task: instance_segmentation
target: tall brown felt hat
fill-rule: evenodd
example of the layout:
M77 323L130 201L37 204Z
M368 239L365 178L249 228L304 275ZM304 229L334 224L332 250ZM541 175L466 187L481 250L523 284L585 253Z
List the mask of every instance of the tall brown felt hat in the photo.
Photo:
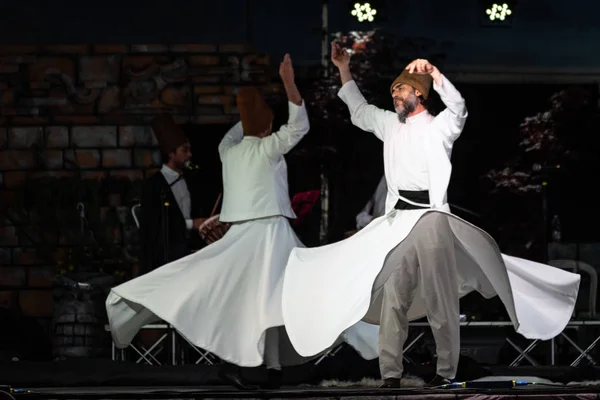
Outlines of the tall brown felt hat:
M243 129L245 134L250 135L256 135L268 129L274 118L274 115L271 109L266 102L259 90L255 87L245 87L240 89L237 95L237 106L239 110Z
M152 129L162 151L165 155L173 151L178 147L188 142L188 139L185 135L182 128L177 124L175 122L172 116L168 114L161 114L152 121Z
M393 93L393 89L396 85L401 84L411 85L414 89L419 90L422 94L425 101L428 97L429 93L432 83L432 77L427 74L417 74L411 73L406 69L395 79L390 88L390 92Z

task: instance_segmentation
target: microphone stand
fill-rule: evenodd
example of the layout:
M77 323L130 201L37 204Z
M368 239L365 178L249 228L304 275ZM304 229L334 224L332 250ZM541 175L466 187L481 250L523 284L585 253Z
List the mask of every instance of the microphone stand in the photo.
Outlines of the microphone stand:
M167 198L167 194L165 189L163 189L160 194L161 198L161 227L163 242L163 265L169 262L169 257L169 228L168 230L169 222L169 216L168 216L170 204ZM170 191L170 185L169 188Z
M542 202L542 246L543 252L542 263L547 264L549 260L548 222L548 210L547 187L547 175L542 173L542 184L541 188Z
M542 206L542 250L543 252L542 263L547 264L549 260L549 246L548 233L549 235L548 226L548 183L550 179L550 172L555 172L560 169L560 165L551 166L535 164L532 169L539 173L542 180L541 186Z
M169 211L170 203L167 197L167 191L171 191L171 187L184 178L181 173L178 178L168 185L168 189L163 189L160 194L161 198L161 229L163 233L163 242L164 264L166 264L170 261L169 254Z

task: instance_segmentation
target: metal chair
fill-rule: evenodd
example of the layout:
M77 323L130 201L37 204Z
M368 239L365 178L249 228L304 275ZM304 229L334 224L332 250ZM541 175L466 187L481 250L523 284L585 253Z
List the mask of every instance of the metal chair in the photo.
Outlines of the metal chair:
M125 361L129 358L127 354L127 349L133 350L134 360L137 356L136 364L144 363L150 365L162 365L163 363L157 358L163 350L169 350L168 341L170 335L172 347L171 356L167 362L176 365L174 347L176 332L166 324L159 323L146 325L141 328L141 331L146 330L156 330L165 331L157 339L150 343L148 348L141 344L130 343L127 348L117 349L115 342L112 340L112 361ZM109 324L105 325L105 332L111 332L111 328Z
M159 323L145 326L143 329L160 329L166 331L149 349L145 349L142 345L139 349L132 344L130 346L139 356L136 363L144 362L151 365L161 363L156 359L156 355L164 349L162 342L166 340L169 335L171 336L170 360L173 365L177 364L176 347L177 341L181 345L186 344L190 346L199 358L193 362L196 364L213 364L218 362L218 357L208 351L199 348L190 343L186 338L181 335L168 324ZM138 203L131 207L131 213L137 228L140 229L140 218L141 204ZM117 359L118 356L113 343L113 360ZM179 362L185 363L183 350ZM120 357L124 358L124 352L121 352ZM106 330L110 330L109 325Z

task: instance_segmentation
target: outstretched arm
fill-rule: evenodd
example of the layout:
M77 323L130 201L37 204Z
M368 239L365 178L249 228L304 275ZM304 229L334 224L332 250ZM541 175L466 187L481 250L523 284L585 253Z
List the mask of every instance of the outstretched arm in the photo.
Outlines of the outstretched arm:
M274 159L290 151L306 134L309 130L310 126L304 102L295 83L294 71L290 55L286 54L283 61L280 65L280 73L288 99L289 115L287 124L283 125L278 131L262 139L261 143L268 157Z
M465 102L460 93L445 76L441 75L440 79L441 83L439 85L435 79L433 88L439 95L446 107L446 109L436 116L434 123L445 138L451 143L458 139L464 127L468 114Z
M295 76L292 62L291 58L289 54L285 54L283 61L280 64L279 73L283 83L286 93L289 102L294 104L297 106L302 106L303 101L295 82Z
M339 69L342 86L349 82L353 80L349 65L350 61L350 54L346 50L341 48L335 41L331 41L331 59L334 65Z
M435 125L447 141L451 143L455 141L460 135L464 127L468 114L465 102L460 93L440 71L427 60L423 59L417 59L409 64L406 68L410 73L424 74L428 74L432 77L434 90L439 94L441 99L447 108L437 116L434 121Z
M351 116L351 120L354 125L366 131L374 133L380 140L384 140L386 129L386 122L390 117L394 117L394 113L389 112L372 105L368 104L366 100L361 93L352 76L349 65L350 59L350 55L336 43L332 42L331 46L332 52L332 61L339 69L342 85L338 95L348 106Z

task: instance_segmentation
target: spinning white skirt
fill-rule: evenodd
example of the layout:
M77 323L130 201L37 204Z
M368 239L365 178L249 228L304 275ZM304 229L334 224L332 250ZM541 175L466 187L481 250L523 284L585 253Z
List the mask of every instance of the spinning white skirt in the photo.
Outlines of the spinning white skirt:
M223 359L241 366L258 366L263 363L264 333L269 328L283 325L281 298L283 271L292 248L302 245L285 217L271 217L232 225L224 237L201 250L186 257L165 265L151 272L113 288L106 302L106 306L113 339L117 347L126 348L143 325L163 320L167 322L194 345L211 352ZM283 366L288 360L281 359Z
M498 295L504 305L517 332L530 339L548 340L562 332L569 321L576 301L581 276L546 265L502 254L492 237L477 227L451 214L447 206L441 210L427 210L393 211L376 219L355 235L340 242L316 248L296 248L291 253L286 270L283 287L283 318L291 343L301 356L310 356L329 348L348 327L361 327L360 320L378 324L381 305L375 294L382 289L373 287L379 274L389 273L395 266L386 264L388 254L405 242L410 243L410 232L420 218L427 213L444 213L453 232L460 297L476 290L487 298ZM363 326L352 338L352 342L362 342L372 349L377 347L377 325L368 328ZM421 295L422 291L418 291L408 315L411 321L425 316L425 304Z

